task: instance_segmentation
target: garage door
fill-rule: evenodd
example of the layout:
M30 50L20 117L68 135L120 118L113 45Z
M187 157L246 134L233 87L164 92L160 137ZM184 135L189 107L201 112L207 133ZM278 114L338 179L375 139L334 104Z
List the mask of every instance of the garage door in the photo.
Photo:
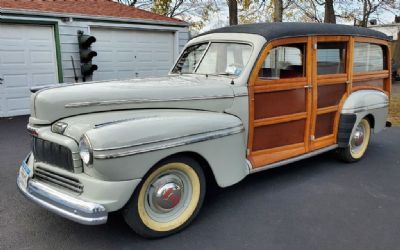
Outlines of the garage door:
M29 114L30 98L30 87L58 83L56 54L53 29L53 26L42 26L7 24L0 24L0 79L0 113L0 117Z
M97 51L98 55L92 62L98 65L98 70L94 72L93 80L126 79L138 77L157 76L166 75L172 66L174 54L174 34L170 32L136 31L138 30L91 28L91 35L95 36L97 40L93 45L93 50Z

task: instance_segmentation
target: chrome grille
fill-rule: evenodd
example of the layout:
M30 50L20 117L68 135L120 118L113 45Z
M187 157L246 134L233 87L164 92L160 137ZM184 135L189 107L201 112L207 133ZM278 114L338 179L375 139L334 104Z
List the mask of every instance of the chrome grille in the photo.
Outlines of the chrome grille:
M72 155L72 153L67 147L48 141L35 137L33 137L32 150L36 161L50 164L64 169L73 172L74 170Z
M45 182L56 185L60 187L68 189L79 194L83 192L83 186L78 179L67 176L45 169L41 167L36 167L34 170L33 178L36 178L37 180Z

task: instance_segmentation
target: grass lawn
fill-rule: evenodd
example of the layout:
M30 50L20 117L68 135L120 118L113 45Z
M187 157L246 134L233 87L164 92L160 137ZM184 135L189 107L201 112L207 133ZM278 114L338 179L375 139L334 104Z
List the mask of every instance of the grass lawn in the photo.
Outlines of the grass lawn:
M391 121L393 126L400 126L400 83L398 80L397 82L393 82L392 89L391 99L389 113L389 121Z

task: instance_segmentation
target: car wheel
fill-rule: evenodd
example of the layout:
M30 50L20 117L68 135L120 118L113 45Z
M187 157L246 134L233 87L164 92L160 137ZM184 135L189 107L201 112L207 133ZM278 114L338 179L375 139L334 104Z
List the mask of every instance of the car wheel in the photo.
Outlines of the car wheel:
M371 127L368 119L364 118L358 124L355 130L350 139L349 145L345 148L341 148L338 150L338 154L341 159L346 162L355 162L359 160L364 156L369 144L371 133Z
M204 199L206 188L205 176L201 167L195 160L187 157L175 157L166 160L156 165L143 179L123 211L124 219L132 229L138 234L147 238L155 238L167 236L181 230L189 224L197 215L202 205Z

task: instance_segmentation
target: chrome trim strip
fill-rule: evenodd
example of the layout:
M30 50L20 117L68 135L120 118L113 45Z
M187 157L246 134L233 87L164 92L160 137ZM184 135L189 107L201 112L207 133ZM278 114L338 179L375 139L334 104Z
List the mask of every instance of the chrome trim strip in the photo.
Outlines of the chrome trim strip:
M188 138L184 140L169 143L161 145L140 149L135 149L123 152L118 153L114 153L104 154L95 155L94 158L99 159L110 159L128 156L150 152L165 149L186 145L205 141L219 138L240 133L244 131L244 126L240 126L232 129L225 129L225 131L215 132L210 132L198 135L193 138Z
M253 167L251 163L247 158L246 160L246 164L249 170L249 173L252 171Z
M228 127L221 129L196 133L181 135L173 137L166 138L158 140L150 140L145 142L128 145L116 147L102 148L97 148L92 150L95 151L100 151L115 150L133 147L141 146L159 142L163 142L172 140L177 139L184 138L192 136L197 136L205 134L213 133L230 129L242 128L244 126L240 125L238 125L236 126Z
M235 94L234 97L241 97L248 96L248 93L237 93L239 94Z
M95 203L83 201L69 195L62 193L39 182L33 179L29 180L27 188L23 187L19 179L19 174L17 180L17 185L22 194L30 200L39 205L63 217L82 224L89 225L95 225L107 223L108 214L104 206Z
M378 103L380 104L376 104L362 107L356 108L354 108L342 109L341 113L358 113L370 110L382 108L387 108L389 105L389 103Z
M161 99L142 99L120 100L98 101L79 102L73 103L69 103L64 106L66 108L76 108L80 107L97 106L118 105L129 104L135 104L157 102L165 102L184 101L201 100L222 99L234 98L234 96L232 95L220 95L218 96L205 96L193 97L183 98Z
M302 160L305 159L309 158L328 151L332 150L337 148L339 146L336 144L305 154L291 158L281 161L271 164L263 166L264 167L253 168L250 170L250 174L255 173L266 170L278 167Z
M140 120L152 118L159 117L154 115L152 116L140 117L136 117L124 119L116 120L111 121L97 124L95 124L95 129L98 128L106 126L120 123L129 121Z

